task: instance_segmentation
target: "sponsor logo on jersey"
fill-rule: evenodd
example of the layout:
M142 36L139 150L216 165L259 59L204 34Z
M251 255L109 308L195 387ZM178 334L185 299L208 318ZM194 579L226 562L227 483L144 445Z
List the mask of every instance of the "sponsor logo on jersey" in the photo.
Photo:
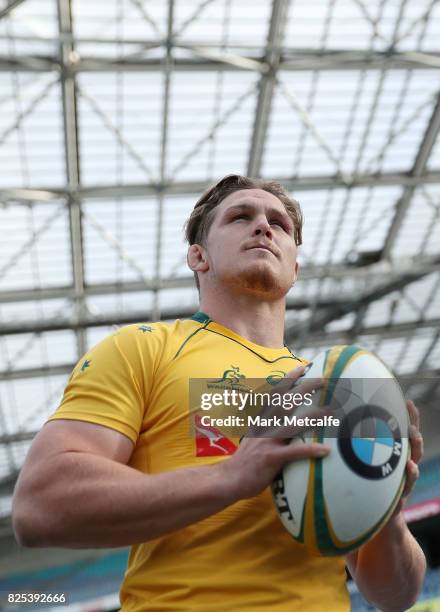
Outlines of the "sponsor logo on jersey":
M232 389L244 391L249 391L250 389L247 385L242 382L247 378L240 370L240 367L232 365L224 371L222 377L218 379L207 380L207 389L217 389L221 390L226 389Z
M196 452L196 457L219 456L232 455L235 451L237 447L235 443L225 436L224 436L220 430L212 426L203 426L201 420L201 415L195 414L195 430Z
M225 370L221 378L211 382L216 383L226 382L231 385L238 382L242 379L246 378L246 376L240 372L239 366L235 366L231 365L231 367Z

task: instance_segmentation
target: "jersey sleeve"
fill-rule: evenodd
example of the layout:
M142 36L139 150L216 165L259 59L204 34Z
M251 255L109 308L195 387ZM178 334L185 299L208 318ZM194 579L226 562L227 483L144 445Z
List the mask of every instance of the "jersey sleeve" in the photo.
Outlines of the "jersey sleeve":
M154 374L160 354L161 345L160 330L155 330L153 326L143 324L124 327L111 336L107 337L83 356L74 369L67 385L60 405L56 411L48 420L71 419L84 421L109 427L127 436L136 443L141 428L153 381Z

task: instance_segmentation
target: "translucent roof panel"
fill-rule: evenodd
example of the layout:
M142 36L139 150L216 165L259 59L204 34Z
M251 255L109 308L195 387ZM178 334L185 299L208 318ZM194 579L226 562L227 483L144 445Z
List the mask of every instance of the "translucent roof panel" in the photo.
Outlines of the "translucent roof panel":
M422 359L430 343L430 335L425 329L420 332L415 332L408 337L381 339L374 349L384 362L397 374L407 374L414 371L414 363L419 363ZM413 360L412 365L408 355L412 355Z
M178 72L173 77L171 86L167 146L167 175L171 181L179 180L208 179L232 172L245 174L249 152L244 143L250 143L255 111L258 75L251 72L234 72L222 74L207 72Z
M0 337L0 345L2 349L0 357L0 367L3 372L14 371L19 369L28 368L48 368L59 364L73 363L77 357L77 353L74 334L69 330L63 330L37 334L35 333L17 334Z
M153 182L158 179L160 158L160 140L162 113L161 109L162 101L160 94L163 79L159 73L143 72L141 73L104 73L82 74L78 80L79 106L79 139L81 151L81 172L82 180L85 185L140 183Z
M91 295L86 298L86 308L91 318L126 317L139 316L139 321L144 320L151 312L153 305L154 296L152 291L140 291L111 293L107 295Z
M424 185L416 190L410 204L401 226L395 243L392 252L394 257L399 257L403 252L406 256L415 255L432 255L438 253L440 242L440 187L436 185Z
M178 310L182 311L182 318L186 318L193 315L198 310L197 306L198 300L198 293L195 284L191 287L185 288L168 289L164 290L160 293L160 306L163 311L163 316L166 317L168 310L174 313Z
M438 139L437 139L434 145L432 153L429 159L428 160L427 166L430 171L436 171L440 170L440 140Z
M162 249L162 266L161 271L164 276L168 278L181 277L188 277L193 274L189 269L186 262L186 258L188 246L184 238L184 226L189 217L194 206L201 194L184 196L167 196L164 203L163 220Z
M391 187L367 187L348 189L332 189L328 191L307 191L293 194L299 199L305 218L302 253L307 262L316 264L341 262L354 252L374 251L382 249L393 216L395 205L402 191L399 186Z
M200 0L177 1L175 12L175 32L179 43L191 42L208 44L210 47L247 46L257 49L263 49L265 45L270 21L272 3L267 0L260 0L256 2L252 0L222 0L218 2L200 2Z
M425 365L427 369L440 369L440 343L437 342L428 356ZM435 338L434 334L438 334L438 328L432 331L432 338Z
M432 342L432 330L423 329L419 331L415 330L413 333L408 335L407 341L402 350L401 354L399 354L395 363L394 366L398 374L407 373L412 373L414 370L414 363L420 364L424 357ZM438 361L436 368L440 365L440 361Z
M75 36L88 42L81 42L77 50L83 55L99 55L104 45L89 42L95 40L141 40L148 41L166 35L167 4L160 0L149 0L149 3L129 0L107 0L103 2L90 2L86 0L75 0L72 4ZM121 49L114 45L119 53Z
M430 0L423 0L419 3L410 2L405 5L403 23L398 32L397 39L397 43L399 50L404 51L419 49L424 52L440 50L440 29L439 25L440 9L438 3Z
M66 285L71 283L71 269L68 209L63 202L47 202L28 206L12 205L0 207L0 226L2 234L0 245L0 289L38 289L44 286Z
M420 39L431 49L438 49L439 41L438 35L439 31L435 26L439 7L429 0L425 0L415 3L406 3L403 9L400 2L383 2L379 0L369 0L369 2L355 2L348 0L324 3L319 0L302 0L292 3L287 28L286 37L288 41L295 41L295 46L309 48L349 49L360 50L371 47L377 50L386 50L393 42L401 48L411 49L420 44Z
M263 170L265 176L327 175L340 172L348 174L383 171L409 170L414 164L415 157L435 102L435 95L438 89L438 82L429 78L428 72L421 71L416 74L405 71L385 71L369 70L360 72L348 71L280 72L278 85L275 92Z
M17 381L0 382L0 397L3 406L10 407L5 413L5 430L7 434L31 432L38 431L58 406L68 379L68 375L52 376L38 378L24 379ZM31 403L28 398L32 398Z
M132 280L155 279L155 260L156 256L158 203L156 198L138 198L121 201L110 201L102 200L85 202L83 210L83 225L85 264L85 278L87 283L118 282Z
M53 321L55 319L71 317L72 311L72 300L68 298L59 298L57 299L32 299L25 301L15 301L0 303L0 321L14 323L17 327L21 324L28 326L34 324Z
M63 140L63 125L62 106L58 76L53 73L44 74L30 72L14 73L0 72L0 165L2 169L0 176L0 187L12 187L19 185L26 187L58 187L66 182Z
M389 326L392 324L413 323L415 327L420 323L430 319L435 311L438 315L439 303L439 298L440 276L438 272L434 272L415 282L409 284L400 291L394 291L382 298L370 303L364 321L364 326L375 325L379 325Z
M50 0L29 0L13 3L9 0L1 0L0 5L0 10L6 10L8 6L15 5L13 10L9 11L4 18L0 20L0 54L9 55L28 56L33 55L49 56L54 53L58 44L58 27L56 1Z

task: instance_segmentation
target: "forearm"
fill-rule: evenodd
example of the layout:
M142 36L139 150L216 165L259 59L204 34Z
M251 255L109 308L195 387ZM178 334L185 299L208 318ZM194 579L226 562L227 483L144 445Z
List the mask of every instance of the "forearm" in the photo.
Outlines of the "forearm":
M134 469L106 458L86 453L66 452L51 460L51 466L44 472L44 482L37 478L29 484L19 482L14 501L14 523L18 538L26 546L57 546L78 548L89 547L118 547L146 541L191 524L221 510L236 500L224 476L222 464L185 469L154 475L146 475Z
M407 527L402 513L400 512L390 520L384 528L370 541L359 549L356 562L355 577L358 588L367 599L381 610L388 612L406 610L415 602L422 587L426 568L426 560L423 552Z

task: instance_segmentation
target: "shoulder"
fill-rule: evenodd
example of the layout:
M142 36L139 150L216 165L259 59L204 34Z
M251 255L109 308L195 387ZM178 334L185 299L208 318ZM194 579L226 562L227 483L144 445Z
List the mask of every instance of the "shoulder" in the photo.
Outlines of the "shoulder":
M131 352L138 351L141 353L150 352L159 352L163 354L164 351L172 353L178 347L202 327L199 322L191 319L178 319L170 322L165 321L155 322L146 321L128 325L120 328L111 336L113 340L122 350Z
M170 322L164 321L154 322L146 321L124 326L116 330L111 336L121 340L138 341L139 339L150 340L171 340L174 338L179 339L192 333L201 327L199 322L189 319L178 319Z

